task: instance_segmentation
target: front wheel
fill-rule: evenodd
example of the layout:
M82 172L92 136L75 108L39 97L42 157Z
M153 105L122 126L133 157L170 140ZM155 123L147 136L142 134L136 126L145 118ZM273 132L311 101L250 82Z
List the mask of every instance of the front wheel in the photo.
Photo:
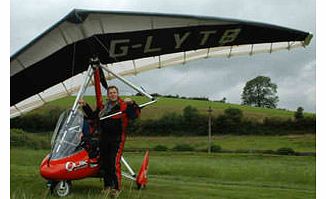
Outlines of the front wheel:
M71 182L65 181L60 181L54 186L53 191L53 193L56 195L60 197L64 197L68 195L71 191Z

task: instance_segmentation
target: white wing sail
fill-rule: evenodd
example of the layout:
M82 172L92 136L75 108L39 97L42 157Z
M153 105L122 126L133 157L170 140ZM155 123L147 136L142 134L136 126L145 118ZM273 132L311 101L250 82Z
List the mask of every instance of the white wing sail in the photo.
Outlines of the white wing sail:
M276 51L307 46L312 38L311 34L300 31L272 25L236 20L175 15L167 15L136 13L124 13L75 10L11 57L11 117L15 117L41 106L46 103L72 94L78 91L83 75L88 66L89 59L93 56L98 56L101 62L115 72L123 76L132 75L153 69L176 65L199 59L214 57L228 57L248 55L254 55L260 53L272 53ZM105 77L109 79L114 77Z

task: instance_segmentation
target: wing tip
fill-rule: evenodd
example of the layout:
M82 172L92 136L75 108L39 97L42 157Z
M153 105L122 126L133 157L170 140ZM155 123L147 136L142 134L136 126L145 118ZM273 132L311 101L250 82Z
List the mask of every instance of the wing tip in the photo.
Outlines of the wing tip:
M304 41L304 45L307 46L309 45L313 37L313 34L311 33L309 33L306 37Z

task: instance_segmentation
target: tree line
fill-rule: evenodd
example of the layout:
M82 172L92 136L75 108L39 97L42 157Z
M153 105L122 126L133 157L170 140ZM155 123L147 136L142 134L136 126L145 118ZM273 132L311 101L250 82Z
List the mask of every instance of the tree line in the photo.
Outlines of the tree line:
M245 118L241 109L233 108L229 108L225 109L223 114L216 116L212 116L212 134L215 135L227 134L244 135L274 135L287 134L310 133L316 133L316 120L315 116L305 117L303 113L303 108L300 106L294 114L293 119L287 119L287 120L271 117L267 117L261 122L249 120ZM159 135L178 135L182 136L187 135L207 135L208 127L208 115L201 114L195 107L189 106L184 108L182 113L173 112L164 114L160 119L135 120L130 123L128 131L129 135L148 135L152 136ZM31 114L11 119L11 128L25 129L26 131L37 132L53 131L54 130L57 120L62 110L54 106L51 110L45 113Z
M232 134L243 135L252 134L263 135L299 133L307 132L312 133L316 133L316 121L315 116L311 117L304 117L302 106L298 108L294 115L294 119L285 120L281 119L268 117L264 118L263 122L252 121L244 118L242 111L236 108L231 108L225 109L224 114L212 118L212 134ZM133 122L129 125L129 133L137 135L206 135L208 130L208 116L199 113L197 109L191 106L184 107L183 114L173 113L167 113L159 119L137 120ZM242 104L259 107L270 108L276 108L279 98L277 95L277 85L271 82L270 77L259 76L248 81L243 89L242 96ZM52 131L55 127L56 121L63 109L55 107L44 114L29 114L11 120L11 128L19 128L31 131ZM163 97L209 101L208 97L181 97L178 95L166 95ZM157 97L163 96L155 92L152 96ZM225 97L217 102L226 103Z
M245 118L241 109L233 108L229 108L225 109L223 114L212 117L212 135L219 135L229 134L238 135L272 135L293 134L316 133L316 120L315 116L308 117L304 117L303 112L299 111L304 109L300 106L294 114L294 118L285 120L271 117L267 117L261 122L249 120ZM132 123L129 128L132 134L139 135L181 135L179 136L188 135L207 135L208 129L208 115L200 114L197 109L191 106L184 107L183 114L171 113L167 113L157 120L145 120L143 121L139 120Z

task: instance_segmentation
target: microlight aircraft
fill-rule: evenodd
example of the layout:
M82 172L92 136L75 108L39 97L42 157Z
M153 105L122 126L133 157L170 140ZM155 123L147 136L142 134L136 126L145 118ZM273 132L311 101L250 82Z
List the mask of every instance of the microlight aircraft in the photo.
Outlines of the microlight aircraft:
M150 13L138 13L84 10L74 10L23 48L11 56L10 72L11 90L10 110L11 118L19 116L54 100L77 93L76 98L71 109L60 116L51 142L52 146L51 151L43 160L40 167L41 175L50 182L49 187L56 195L65 196L71 192L71 181L89 177L100 176L96 150L96 142L90 137L86 140L83 130L83 124L85 119L79 109L78 100L82 98L88 86L94 85L96 91L97 107L101 107L101 83L105 88L106 80L117 79L149 98L148 102L139 106L144 107L157 101L142 89L126 79L125 76L135 75L150 70L186 63L193 60L216 57L229 57L245 55L251 56L260 53L271 53L281 50L290 50L295 48L308 46L312 38L312 34L301 31L269 24L239 20L201 16L173 15ZM147 176L149 153L146 152L143 163L137 176L123 157L122 160L128 171L124 176L136 182L138 187L144 187L148 182Z

